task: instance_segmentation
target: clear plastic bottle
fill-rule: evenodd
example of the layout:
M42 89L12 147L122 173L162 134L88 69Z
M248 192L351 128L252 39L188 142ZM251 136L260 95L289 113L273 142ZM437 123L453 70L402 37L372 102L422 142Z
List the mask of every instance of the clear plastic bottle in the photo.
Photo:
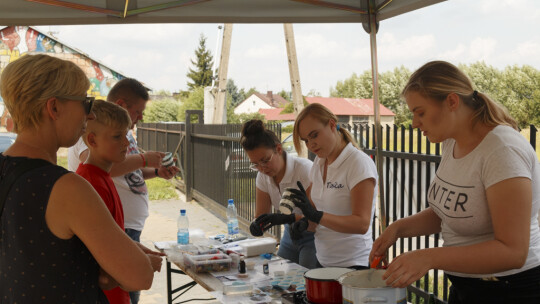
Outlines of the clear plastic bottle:
M177 220L177 228L178 226L177 235L177 241L179 245L184 245L189 243L189 224L187 215L185 209L180 209L180 214Z
M229 199L228 201L227 212L227 219L228 237L231 239L237 238L236 237L239 232L237 216L236 208L235 208L233 199Z

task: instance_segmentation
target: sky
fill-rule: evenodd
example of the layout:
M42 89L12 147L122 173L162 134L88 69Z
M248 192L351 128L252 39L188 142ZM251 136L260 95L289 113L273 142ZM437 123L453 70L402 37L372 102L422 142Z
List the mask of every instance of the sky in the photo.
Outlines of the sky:
M413 71L430 60L446 60L456 64L483 61L487 64L502 69L509 65L530 65L540 70L540 0L450 0L389 19L380 22L377 38L379 73L386 72L402 65ZM38 26L44 32L51 32L61 41L129 77L137 78L155 91L164 90L171 92L187 90L187 72L192 65L201 35L207 38L206 45L216 60L217 38L223 33L218 30L219 24L139 24L125 25ZM313 90L323 96L329 96L330 88L350 77L354 73L360 74L371 69L370 45L369 36L363 29L361 24L337 23L333 24L293 24L303 95ZM233 79L238 88L256 88L259 92L291 90L283 26L282 24L233 24L228 78Z

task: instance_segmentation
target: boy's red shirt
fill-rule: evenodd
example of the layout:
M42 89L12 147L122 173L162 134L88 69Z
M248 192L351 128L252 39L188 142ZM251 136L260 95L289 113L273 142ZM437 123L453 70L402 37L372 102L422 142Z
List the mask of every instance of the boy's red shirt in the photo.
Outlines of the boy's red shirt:
M123 231L124 229L124 217L122 204L113 181L109 173L94 165L81 163L76 172L78 174L89 181L106 205L114 219ZM104 292L108 299L110 304L130 304L130 300L129 293L118 287Z

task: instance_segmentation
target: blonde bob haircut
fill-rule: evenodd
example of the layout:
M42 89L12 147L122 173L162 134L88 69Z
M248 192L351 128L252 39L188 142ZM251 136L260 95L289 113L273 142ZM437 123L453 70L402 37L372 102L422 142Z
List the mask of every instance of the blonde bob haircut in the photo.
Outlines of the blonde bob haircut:
M14 125L14 132L18 133L28 128L38 128L42 118L42 110L48 99L57 96L86 96L86 93L90 86L90 83L82 69L72 62L45 55L26 55L8 64L1 74L0 81L0 92L6 106L11 115Z
M326 126L332 119L337 125L338 121L338 117L327 108L321 104L317 103L312 103L305 107L299 114L296 119L294 124L293 135L293 140L296 151L301 152L302 150L302 146L300 142L299 126L302 120L309 116L310 116L319 121ZM352 136L345 128L339 128L338 131L346 143L352 143L355 147L359 149L359 148Z
M87 129L86 133L95 132L97 127L100 125L107 128L122 129L129 129L132 123L128 113L125 109L118 105L111 102L107 102L103 100L95 100L92 110L96 118L87 122ZM82 137L86 140L86 136Z
M403 97L410 92L414 92L418 93L424 97L432 99L439 102L443 102L449 94L454 93L458 95L465 105L473 110L473 123L481 122L487 126L492 127L499 125L506 125L518 130L518 126L515 120L510 116L505 108L493 100L486 94L475 91L472 83L465 73L452 64L444 61L434 61L426 63L412 74L402 92Z

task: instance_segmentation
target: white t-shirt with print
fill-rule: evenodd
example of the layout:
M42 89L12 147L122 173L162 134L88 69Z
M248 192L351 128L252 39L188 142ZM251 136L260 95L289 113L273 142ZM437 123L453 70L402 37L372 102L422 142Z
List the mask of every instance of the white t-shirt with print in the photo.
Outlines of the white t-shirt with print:
M454 275L468 277L504 276L524 271L540 265L540 234L538 222L538 213L540 206L540 169L538 159L535 152L531 146L520 133L510 127L501 125L494 128L473 151L458 160L453 157L453 153L455 141L451 139L444 141L443 145L442 158L435 177L428 190L428 201L432 209L442 220L441 228L444 246L464 246L478 243L494 239L493 228L486 197L486 189L495 184L506 179L517 177L524 177L530 179L532 183L532 204L530 240L528 257L524 266L520 269L515 269L493 274L468 274L447 272Z
M80 161L79 157L81 153L88 149L81 136L76 144L68 149L67 157L68 165L68 170L75 172L76 172L77 169L80 163Z
M124 212L124 227L130 229L142 231L144 226L145 221L149 214L148 209L148 193L142 170L138 169L123 176L112 177L122 203ZM68 169L75 172L80 162L79 157L82 152L88 149L81 137L78 142L68 150ZM127 154L139 154L137 143L133 136L133 132L131 129L127 135L129 142Z
M286 159L286 163L285 174L277 187L272 177L260 172L258 172L256 179L256 187L262 191L269 194L274 210L278 210L282 194L285 189L290 187L298 189L297 185L297 181L301 182L304 188L308 188L310 184L309 173L313 163L308 159L295 157L283 152ZM303 214L299 208L294 208L293 212L296 214Z
M338 267L367 266L369 254L373 243L371 226L376 205L378 176L374 162L369 156L349 143L343 150L334 162L327 167L326 183L323 183L323 178L325 159L315 158L313 166L310 172L310 178L312 182L311 198L317 209L326 213L343 216L352 215L351 198L350 191L359 183L370 178L375 179L374 194L372 204L369 229L365 234L353 234L337 232L321 225L316 226L315 241L318 261L325 267L334 266Z

